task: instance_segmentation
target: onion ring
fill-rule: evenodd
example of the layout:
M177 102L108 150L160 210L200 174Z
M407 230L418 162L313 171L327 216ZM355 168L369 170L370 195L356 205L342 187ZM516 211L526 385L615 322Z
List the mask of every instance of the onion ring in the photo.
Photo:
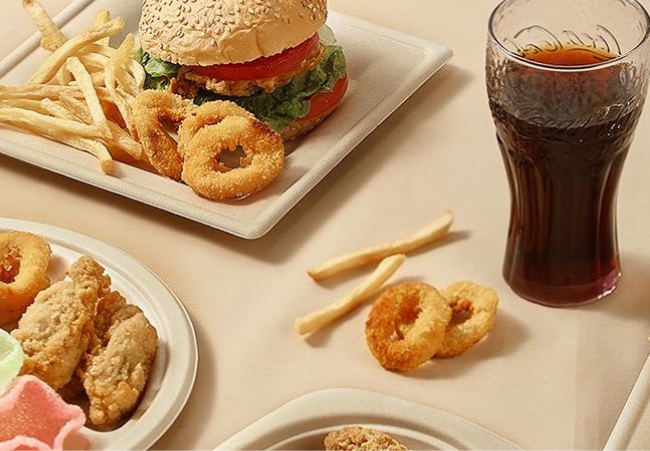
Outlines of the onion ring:
M209 125L214 125L220 123L226 116L239 116L251 118L256 118L253 114L233 102L227 101L212 101L205 103L191 111L183 121L180 126L178 132L178 151L183 157L187 152L187 147L190 141L202 127Z
M284 147L280 135L272 131L266 123L250 117L228 115L215 125L207 125L198 130L188 143L184 134L179 140L183 145L182 149L184 160L181 178L200 196L213 200L221 200L246 196L267 186L278 176L284 166ZM245 156L240 159L240 167L230 168L218 160L222 150L234 151L239 148L243 149ZM183 128L187 121L182 124Z
M48 286L50 281L47 275L51 254L51 249L48 243L41 237L31 233L16 231L8 231L0 234L0 325L17 321L32 302L39 291Z
M190 110L194 108L192 102L168 91L145 90L136 97L132 109L133 122L144 151L154 169L163 175L175 180L179 180L181 176L183 160L178 150L178 145L165 128L163 121L168 122L177 127L184 119Z
M367 343L374 357L388 370L407 371L414 369L429 360L439 349L443 342L446 328L452 313L448 303L433 286L421 282L406 282L386 289L373 304L367 320L365 330Z
M453 283L442 291L442 295L447 301L454 314L469 314L469 318L462 322L455 323L453 319L447 328L442 345L434 356L443 358L456 356L464 352L485 337L493 329L499 301L496 291L490 288L484 287L472 282L461 281Z

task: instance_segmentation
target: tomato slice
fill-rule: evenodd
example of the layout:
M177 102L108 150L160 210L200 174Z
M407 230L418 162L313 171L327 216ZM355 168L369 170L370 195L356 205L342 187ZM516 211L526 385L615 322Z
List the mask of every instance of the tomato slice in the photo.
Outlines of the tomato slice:
M316 118L329 112L338 105L347 90L348 84L349 84L347 75L346 77L340 79L336 82L331 91L323 92L314 95L310 100L310 109L308 114L302 118L298 119L298 121L307 121Z
M193 72L215 79L233 81L254 80L274 77L287 72L297 66L310 55L319 41L318 32L295 47L287 49L278 54L259 58L249 62L206 66L192 66Z

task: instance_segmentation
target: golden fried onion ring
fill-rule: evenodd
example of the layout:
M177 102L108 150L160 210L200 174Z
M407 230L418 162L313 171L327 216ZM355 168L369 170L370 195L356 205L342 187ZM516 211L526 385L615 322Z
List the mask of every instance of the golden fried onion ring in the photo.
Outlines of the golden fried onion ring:
M443 343L446 328L452 313L448 303L434 287L422 282L405 282L386 289L373 304L367 320L365 330L367 342L371 352L384 368L390 370L409 371L428 361L439 349Z
M490 288L484 287L472 282L461 281L454 283L443 290L442 295L447 301L454 314L466 314L470 317L461 322L454 322L453 319L447 328L442 345L435 353L435 357L452 357L461 354L478 342L493 329L499 300L496 291Z
M165 128L165 122L177 127L183 121L190 110L194 108L192 102L168 91L145 90L136 97L132 109L132 120L145 153L154 169L163 175L175 180L179 180L181 176L183 160L178 150L178 145Z
M0 325L16 321L20 318L26 309L33 301L38 292L48 286L50 282L47 273L51 255L51 249L48 243L42 238L31 233L16 231L8 231L0 234Z
M184 159L181 178L200 196L213 200L221 200L246 196L267 186L280 174L284 164L284 148L281 136L271 130L267 124L254 118L237 115L228 115L215 125L207 125L199 129L188 142L185 134L187 130L186 124L188 120L184 121L178 133ZM219 161L220 153L225 150L233 151L242 148L245 155L240 161L240 166L231 168Z
M187 148L192 138L202 128L207 125L214 125L220 123L226 116L239 116L251 118L256 118L253 114L233 102L227 101L211 101L203 104L190 112L180 126L178 132L178 151L183 157L187 151Z

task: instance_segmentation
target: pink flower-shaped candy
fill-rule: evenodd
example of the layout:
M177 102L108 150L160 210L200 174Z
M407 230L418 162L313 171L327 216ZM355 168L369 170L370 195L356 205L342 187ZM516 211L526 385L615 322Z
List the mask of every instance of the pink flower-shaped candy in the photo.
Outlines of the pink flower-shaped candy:
M34 449L43 450L63 450L64 441L71 434L79 430L85 423L85 415L82 409L77 406L68 404L49 386L34 376L24 375L16 378L0 399L0 450Z

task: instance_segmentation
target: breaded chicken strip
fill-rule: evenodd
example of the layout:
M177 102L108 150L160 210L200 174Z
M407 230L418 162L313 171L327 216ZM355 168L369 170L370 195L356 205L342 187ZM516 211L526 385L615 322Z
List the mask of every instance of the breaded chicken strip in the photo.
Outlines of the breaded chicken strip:
M111 291L111 277L103 273L105 269L90 256L82 256L77 262L68 269L67 274L77 284L91 283L98 285L98 297L94 319L94 325L90 340L85 353L101 345L101 341L111 324L113 314L122 307L126 305L126 300L116 291ZM73 399L84 393L82 378L86 358L82 358L70 382L57 392L66 400Z
M57 391L70 382L73 374L91 339L93 333L95 312L101 287L103 268L98 274L98 268L85 260L81 259L70 267L70 274L74 274L73 281L59 281L39 293L19 321L18 328L12 331L12 336L21 343L26 358L20 372L37 376Z
M67 274L75 285L80 286L93 286L97 291L97 297L100 298L106 295L110 290L111 279L108 275L104 274L105 269L90 256L82 256L67 269Z
M156 354L158 338L156 330L137 306L125 305L112 313L109 329L101 338L101 345L94 347L86 357L86 362L82 372L83 385L90 401L89 416L91 422L96 425L103 425L115 423L133 410L143 392ZM121 302L116 298L114 302L106 304L106 312Z

